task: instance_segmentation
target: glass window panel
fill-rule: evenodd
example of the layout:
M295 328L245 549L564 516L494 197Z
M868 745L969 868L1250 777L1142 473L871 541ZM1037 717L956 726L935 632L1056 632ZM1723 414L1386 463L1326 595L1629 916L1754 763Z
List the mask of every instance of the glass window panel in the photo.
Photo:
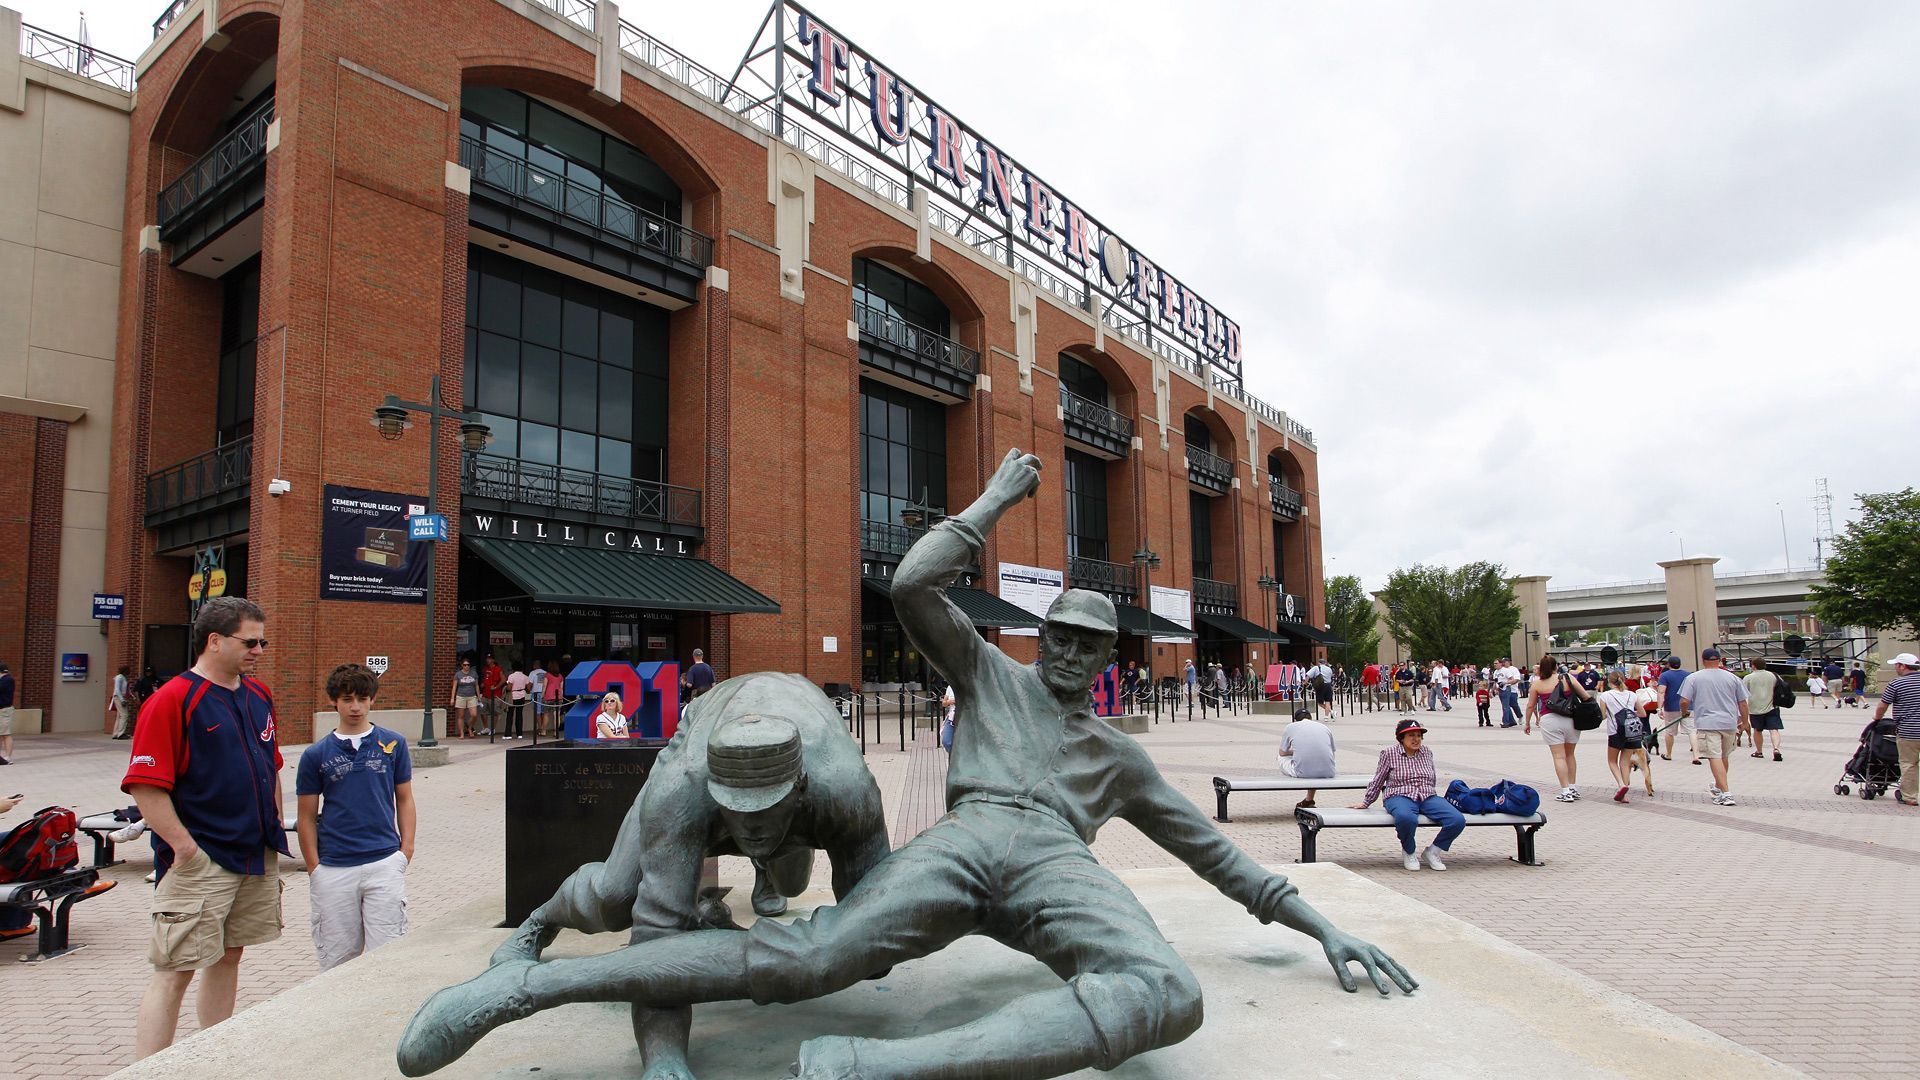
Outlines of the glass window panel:
M666 446L668 435L668 405L666 380L648 375L638 375L635 380L633 415L633 438L636 443L658 446Z
M466 308L465 321L468 326L476 325L478 314L480 280L479 263L484 252L477 248L470 248L467 278Z
M610 186L627 200L672 220L678 220L681 191L660 168L636 149L610 137L605 142L605 167L602 174Z
M477 121L467 116L463 115L460 122L460 131L463 138L469 138L477 140L482 137L482 127Z
M489 333L481 333L479 341L477 394L477 405L481 410L509 415L516 414L519 404L519 343L511 338Z
M558 282L545 273L528 273L523 287L523 340L556 349L561 346L561 298L558 291Z
M624 311L612 310L602 310L600 316L600 346L598 354L602 362L630 369L634 362L634 326L632 317Z
M599 458L598 471L604 474L623 477L631 475L632 455L632 448L630 444L621 440L602 438L599 442Z
M585 471L595 471L597 440L593 435L569 430L561 431L561 464L567 468Z
M891 441L901 443L907 442L910 434L910 420L907 406L900 401L889 402L887 438Z
M492 124L514 131L525 132L527 99L521 94L501 88L481 86L469 86L464 89L461 96L462 113L471 114Z
M1197 416L1189 415L1184 420L1184 436L1188 445L1202 450L1211 452L1212 444L1211 434L1204 421Z
M486 449L487 454L510 458L518 457L519 447L517 436L517 424L512 419L496 415L482 415L481 421L489 426L493 439Z
M462 399L462 408L471 409L475 407L477 357L477 332L471 325L465 329Z
M235 352L235 373L236 377L234 423L243 423L253 420L255 410L256 342L249 340Z
M909 451L906 446L896 443L889 443L889 472L887 490L890 495L911 499L919 494L914 490L911 476Z
M628 371L603 364L599 369L600 384L598 429L600 434L623 440L632 437L634 376Z
M872 493L882 493L886 490L885 477L885 468L886 456L884 441L869 437L862 439L862 474L861 483L863 492Z
M564 304L564 333L562 345L565 351L582 356L597 356L599 351L599 309L583 299L584 288L576 285L570 289Z
M545 424L557 424L559 420L559 402L561 373L559 355L554 350L535 345L528 344L521 347L522 372L520 416L524 419Z
M523 139L516 135L497 127L489 127L485 133L485 141L487 146L508 158L524 160L526 153L526 145Z
M666 482L666 467L664 449L636 445L633 450L634 461L632 474L634 478L656 482Z
M883 399L863 391L862 400L863 408L861 430L863 434L883 437L885 432L886 404Z
M520 426L520 458L525 461L546 464L558 464L558 433L556 429L548 426L523 422Z
M602 134L585 124L537 102L530 103L530 139L560 155L597 168L601 160Z
M480 284L480 301L478 325L481 329L518 338L520 332L521 295L519 283L495 273L482 272Z
M562 397L562 426L579 431L594 431L597 426L597 397L598 391L597 364L587 358L569 354L564 357L561 387Z

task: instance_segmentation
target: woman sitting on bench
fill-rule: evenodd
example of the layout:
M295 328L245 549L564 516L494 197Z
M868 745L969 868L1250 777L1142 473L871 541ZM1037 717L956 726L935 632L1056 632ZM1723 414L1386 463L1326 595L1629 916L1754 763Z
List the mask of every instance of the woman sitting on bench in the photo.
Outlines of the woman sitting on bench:
M1433 756L1422 744L1426 730L1416 719L1401 719L1396 726L1397 746L1381 750L1374 778L1366 790L1364 800L1352 808L1366 810L1383 792L1386 796L1384 808L1392 817L1403 849L1403 864L1408 871L1419 871L1421 858L1415 854L1415 833L1422 813L1442 827L1437 837L1422 853L1428 866L1439 872L1447 868L1440 856L1464 830L1465 820L1459 811L1436 793L1436 771Z

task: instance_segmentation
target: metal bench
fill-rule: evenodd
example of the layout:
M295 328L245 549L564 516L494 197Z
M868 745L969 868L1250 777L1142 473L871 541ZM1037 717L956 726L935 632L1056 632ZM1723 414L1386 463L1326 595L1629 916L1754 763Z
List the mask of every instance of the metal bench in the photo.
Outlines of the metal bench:
M1296 808L1295 813L1301 836L1301 863L1317 862L1317 838L1321 830L1339 828L1393 828L1393 818L1384 809L1374 808L1363 810L1348 808ZM1535 857L1534 834L1547 822L1543 813L1524 816L1501 813L1463 814L1467 827L1506 826L1514 828L1519 851L1512 861L1531 866L1545 865ZM1438 827L1438 823L1422 814L1416 827Z
M106 868L124 861L115 857L115 843L109 834L126 827L129 823L116 818L114 810L80 817L77 823L79 830L92 838L94 855L92 866L97 869Z
M1227 808L1227 796L1234 791L1292 791L1354 789L1365 790L1373 780L1371 774L1350 774L1324 778L1300 778L1285 776L1235 778L1215 776L1212 780L1217 799L1216 821L1230 824Z
M34 953L20 958L23 962L38 962L73 952L85 947L70 945L70 909L75 904L106 892L115 886L116 882L100 883L97 869L90 867L76 867L31 881L0 884L0 908L28 910L39 920L38 950Z

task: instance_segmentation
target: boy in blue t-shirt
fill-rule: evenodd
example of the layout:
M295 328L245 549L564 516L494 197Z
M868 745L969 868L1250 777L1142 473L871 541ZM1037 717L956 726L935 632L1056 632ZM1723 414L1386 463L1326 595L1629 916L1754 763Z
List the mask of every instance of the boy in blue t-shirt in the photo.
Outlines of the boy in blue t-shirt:
M330 673L326 690L340 716L337 729L320 738L302 754L297 770L298 836L310 878L312 934L321 969L327 970L406 933L404 874L414 850L416 812L411 789L411 762L406 741L399 733L372 724L369 718L378 679L361 664L343 664Z

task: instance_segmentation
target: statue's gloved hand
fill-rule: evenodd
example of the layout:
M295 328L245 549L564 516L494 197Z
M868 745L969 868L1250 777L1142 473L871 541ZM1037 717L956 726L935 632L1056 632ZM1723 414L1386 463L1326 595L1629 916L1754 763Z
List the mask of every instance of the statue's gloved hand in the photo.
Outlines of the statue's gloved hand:
M1321 941L1327 957L1334 969L1344 990L1351 993L1357 991L1357 983L1349 966L1353 962L1360 963L1382 996L1390 995L1388 979L1409 994L1419 985L1400 964L1377 947L1337 930L1330 930Z

